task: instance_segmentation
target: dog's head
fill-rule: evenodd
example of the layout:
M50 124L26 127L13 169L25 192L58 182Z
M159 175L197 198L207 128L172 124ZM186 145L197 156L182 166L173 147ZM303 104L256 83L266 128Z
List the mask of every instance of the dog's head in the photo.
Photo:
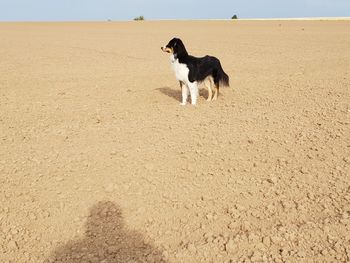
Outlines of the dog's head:
M162 47L161 48L162 51L165 52L172 54L173 54L176 56L180 56L184 54L187 54L187 52L183 43L180 38L173 38L173 39L169 41L169 42L166 46Z

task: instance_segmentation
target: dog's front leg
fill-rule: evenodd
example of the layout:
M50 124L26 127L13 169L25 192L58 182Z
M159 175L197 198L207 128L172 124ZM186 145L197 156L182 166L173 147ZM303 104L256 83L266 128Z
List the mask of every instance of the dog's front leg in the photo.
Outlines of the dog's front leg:
M180 84L182 92L182 103L179 104L181 105L186 105L188 96L189 94L189 89L187 85L181 82L180 83L182 84Z
M196 105L198 95L199 95L198 87L197 82L192 82L194 83L189 83L189 87L191 98L192 105Z

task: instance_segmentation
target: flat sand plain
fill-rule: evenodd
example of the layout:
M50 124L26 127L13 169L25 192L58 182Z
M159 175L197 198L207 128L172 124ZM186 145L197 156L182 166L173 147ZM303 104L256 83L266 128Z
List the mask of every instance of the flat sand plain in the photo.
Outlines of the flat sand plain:
M13 263L30 262L98 262L102 263L125 262L350 262L350 119L350 21L174 21L145 22L62 23L0 23L0 261ZM217 102L205 102L207 92L203 89L197 106L180 106L180 91L170 66L168 55L161 52L160 47L176 36L182 38L190 53L197 56L209 54L217 56L231 79L231 88L223 89Z

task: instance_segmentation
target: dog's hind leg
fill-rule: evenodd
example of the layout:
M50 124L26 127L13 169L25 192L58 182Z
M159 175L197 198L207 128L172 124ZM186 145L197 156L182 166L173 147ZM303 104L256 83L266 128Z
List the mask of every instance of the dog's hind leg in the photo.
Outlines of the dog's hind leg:
M219 88L220 82L219 84L220 80L218 74L218 72L216 71L214 71L213 74L214 93L213 100L217 100L219 93Z
M211 101L212 99L212 86L213 82L211 77L209 77L205 79L204 83L208 90L208 96L207 101Z
M215 84L214 90L215 88L214 93L213 100L217 100L219 93L219 86Z

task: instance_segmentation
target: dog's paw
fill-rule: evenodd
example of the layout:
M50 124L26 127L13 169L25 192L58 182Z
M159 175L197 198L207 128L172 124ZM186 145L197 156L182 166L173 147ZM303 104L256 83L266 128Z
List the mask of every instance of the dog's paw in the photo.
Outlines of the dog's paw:
M187 103L182 103L182 102L178 105L185 106L186 104Z

